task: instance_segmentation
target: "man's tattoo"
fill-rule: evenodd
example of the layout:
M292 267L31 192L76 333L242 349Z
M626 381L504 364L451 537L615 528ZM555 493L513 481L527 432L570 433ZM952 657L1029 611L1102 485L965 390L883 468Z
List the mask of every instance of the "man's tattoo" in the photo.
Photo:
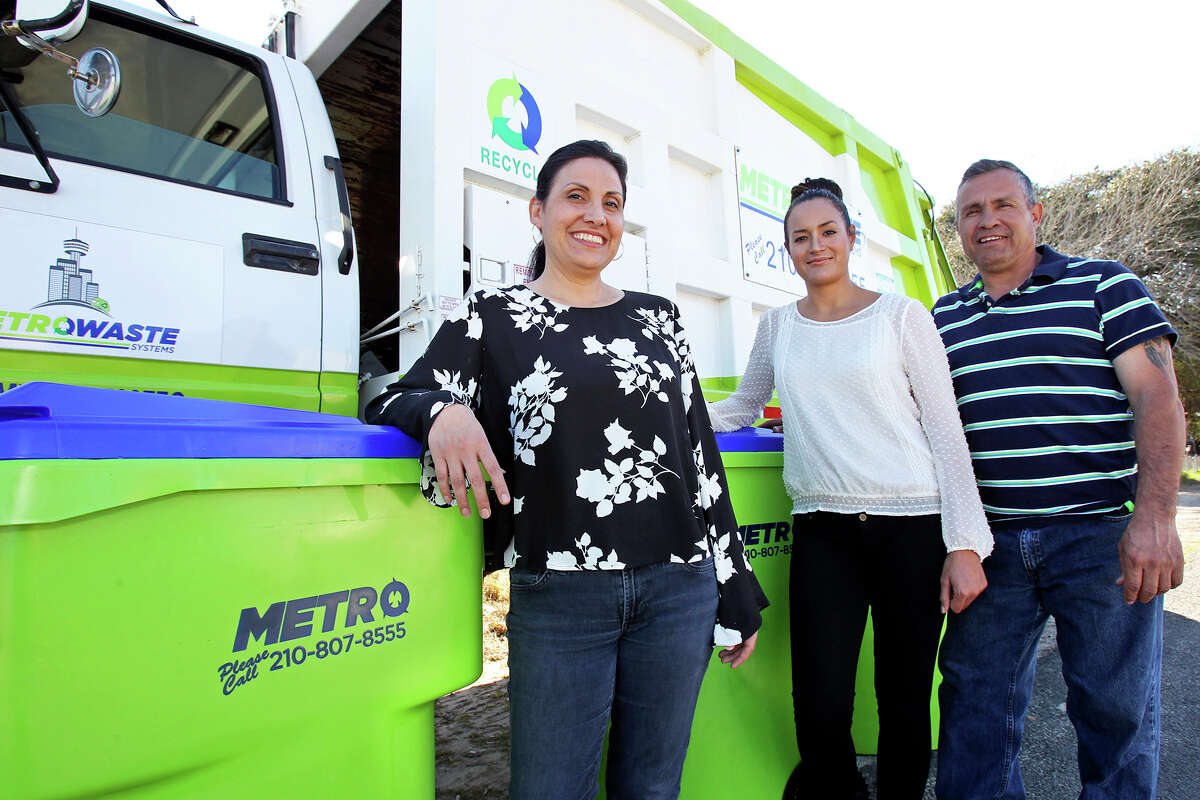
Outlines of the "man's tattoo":
M1143 343L1145 354L1151 363L1163 372L1169 374L1170 364L1170 346L1164 338L1161 337L1149 340Z

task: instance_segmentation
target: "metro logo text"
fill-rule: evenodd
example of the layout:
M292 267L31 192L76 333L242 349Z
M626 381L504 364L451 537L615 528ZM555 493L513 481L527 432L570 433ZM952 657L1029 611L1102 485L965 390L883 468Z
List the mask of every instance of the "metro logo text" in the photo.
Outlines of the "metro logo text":
M781 217L786 211L790 202L790 187L785 183L761 171L755 169L744 163L740 165L739 195L742 201L754 201L766 210Z
M778 521L743 525L738 529L743 541L746 559L772 558L778 556L788 556L791 552L791 521Z
M742 525L739 529L744 545L753 545L790 542L791 525L790 521L781 521Z
M410 598L409 590L403 582L394 579L377 592L373 587L362 587L272 603L262 614L255 605L242 609L240 613L232 651L236 653L245 650L251 641L261 639L264 646L307 637L313 634L317 610L321 609L320 626L321 633L328 633L334 630L340 619L342 628L351 628L362 622L367 625L375 622L375 609L384 617L399 617L407 612Z

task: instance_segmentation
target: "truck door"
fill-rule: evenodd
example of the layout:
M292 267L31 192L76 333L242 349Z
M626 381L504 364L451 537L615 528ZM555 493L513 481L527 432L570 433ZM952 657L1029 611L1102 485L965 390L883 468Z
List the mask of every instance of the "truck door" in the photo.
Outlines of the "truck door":
M61 182L54 193L8 183L0 188L0 230L7 232L0 267L0 380L5 388L25 381L44 380L214 398L316 410L319 402L321 258L304 134L282 59L264 51L248 51L229 41L93 4L84 32L61 48L76 56L92 46L108 47L120 60L122 87L117 105L107 116L90 120L74 108L70 85L58 63L42 57L22 66L2 65L13 107L0 107L0 175L28 179L44 188L46 179L15 120L20 112L31 122Z

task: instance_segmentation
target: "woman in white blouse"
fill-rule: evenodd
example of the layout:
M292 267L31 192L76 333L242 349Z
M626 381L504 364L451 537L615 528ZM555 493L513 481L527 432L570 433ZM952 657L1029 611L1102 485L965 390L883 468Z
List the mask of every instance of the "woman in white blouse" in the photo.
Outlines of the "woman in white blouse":
M929 701L943 614L964 610L987 585L980 561L991 552L992 538L978 494L941 341L929 313L916 301L898 294L878 294L853 284L847 264L856 237L836 182L812 179L795 187L783 225L791 258L807 288L808 296L763 314L744 376L734 396L709 406L715 430L733 430L757 420L774 389L778 389L785 435L784 480L795 514L790 580L790 603L794 709L800 758L783 797L866 798L866 785L856 766L851 730L855 674L868 607L874 624L876 693L879 707L878 796L883 800L923 797L931 751Z

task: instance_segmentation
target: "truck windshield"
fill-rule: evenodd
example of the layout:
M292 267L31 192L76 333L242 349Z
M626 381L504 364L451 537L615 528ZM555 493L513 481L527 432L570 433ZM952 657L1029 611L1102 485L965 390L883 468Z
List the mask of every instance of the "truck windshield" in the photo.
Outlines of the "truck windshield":
M9 83L17 101L37 130L43 147L49 155L265 199L282 200L284 195L278 162L274 121L253 58L239 64L233 54L227 57L156 37L140 30L100 19L96 7L82 34L59 47L77 57L89 48L103 45L118 55L122 73L122 89L114 110L102 118L85 118L74 106L71 83L58 63L41 56L19 70L16 80ZM0 111L0 147L28 151L28 145L7 108Z

